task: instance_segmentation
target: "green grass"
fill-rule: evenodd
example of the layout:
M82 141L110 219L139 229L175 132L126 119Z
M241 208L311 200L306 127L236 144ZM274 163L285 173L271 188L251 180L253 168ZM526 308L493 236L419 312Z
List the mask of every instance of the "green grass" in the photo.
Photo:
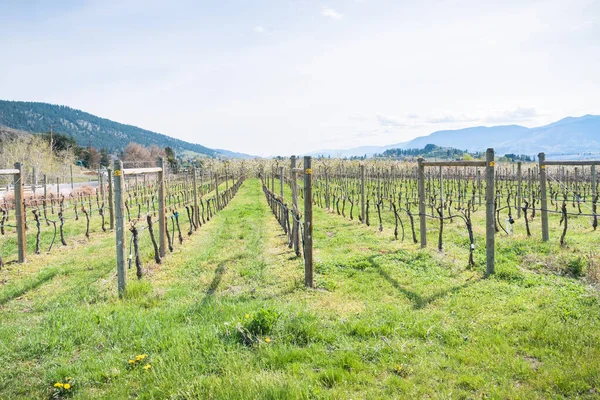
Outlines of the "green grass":
M548 267L550 261L585 273L587 265L579 250L557 249L556 243L542 244L538 239L499 238L497 274L484 279L483 249L477 249L477 267L468 271L459 223L447 225L447 246L442 254L433 248L419 251L413 243L394 241L389 224L380 234L375 226L368 227L315 208L316 290L303 288L303 263L286 247L282 232L266 203L258 179L247 180L230 204L158 265L151 264L149 241L142 242L146 274L140 282L130 273L125 299L117 298L113 235L94 235L89 243L77 243L47 255L31 256L27 265L10 264L0 274L0 398L51 398L53 383L72 377L72 388L66 396L85 399L156 398L286 399L303 398L597 398L600 387L600 308L597 291L580 278ZM149 357L130 367L128 361L141 353ZM585 237L573 235L570 243L584 243Z

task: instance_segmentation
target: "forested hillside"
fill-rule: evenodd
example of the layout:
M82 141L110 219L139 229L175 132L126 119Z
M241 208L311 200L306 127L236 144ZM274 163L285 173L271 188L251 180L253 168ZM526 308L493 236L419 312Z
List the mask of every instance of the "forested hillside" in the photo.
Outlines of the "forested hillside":
M170 147L178 152L185 151L190 151L212 157L221 154L202 145L190 143L161 134L129 125L119 123L65 106L53 105L45 103L9 101L0 100L0 125L23 131L40 133L52 131L72 136L81 147L90 145L98 149L105 148L110 152L119 152L132 141L146 146L155 145L161 148Z

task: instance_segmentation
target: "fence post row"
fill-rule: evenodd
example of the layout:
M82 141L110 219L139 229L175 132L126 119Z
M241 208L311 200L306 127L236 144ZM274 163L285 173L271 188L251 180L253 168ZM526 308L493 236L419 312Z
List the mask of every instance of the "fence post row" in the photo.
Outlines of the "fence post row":
M485 167L485 177L486 189L485 193L486 211L486 275L494 274L494 264L495 228L494 220L495 210L495 172L494 150L490 148L486 151L486 161L452 161L426 162L423 158L419 158L417 167L419 211L421 248L425 248L427 244L426 229L426 207L425 184L425 167L440 167L440 182L443 177L441 169L444 166L468 167L466 166ZM478 171L477 177L478 181L478 185L481 185L479 170ZM443 192L440 190L440 200L443 201Z
M123 192L125 188L124 175L130 174L144 174L157 172L158 176L157 188L158 194L159 242L159 254L162 258L165 254L166 242L166 222L164 194L164 158L160 157L157 164L159 168L144 168L124 169L122 160L115 160L114 165L114 202L113 206L115 213L116 252L117 264L118 293L121 298L126 290L127 272L125 265L126 255L126 245L125 226L124 211L125 205Z
M546 161L544 152L538 154L540 190L541 203L542 225L542 240L545 242L549 240L549 235L547 199L547 173L546 168L548 165L555 166L591 166L591 173L592 195L594 199L597 194L597 182L596 165L600 165L600 160L570 161ZM578 178L578 170L576 167L574 179L577 192ZM561 179L569 180L568 171L567 169L565 178L561 177ZM565 173L564 168L563 167L562 174ZM533 196L533 189L532 191L532 198Z

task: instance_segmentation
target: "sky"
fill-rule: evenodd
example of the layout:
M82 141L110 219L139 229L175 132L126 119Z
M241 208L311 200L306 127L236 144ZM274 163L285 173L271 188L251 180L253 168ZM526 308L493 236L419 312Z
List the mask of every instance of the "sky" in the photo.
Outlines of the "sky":
M198 0L194 1L116 0L80 1L0 0L0 99L45 102L70 106L99 116L211 147L264 156L300 154L316 150L399 143L439 130L481 125L516 124L535 127L569 116L600 114L600 0L531 1L527 0L425 0L419 1L387 0L307 1L297 0Z

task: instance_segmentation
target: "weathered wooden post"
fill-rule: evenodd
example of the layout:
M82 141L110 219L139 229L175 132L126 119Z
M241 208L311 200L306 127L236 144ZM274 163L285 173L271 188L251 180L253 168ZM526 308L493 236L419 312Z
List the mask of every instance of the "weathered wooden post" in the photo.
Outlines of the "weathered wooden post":
M166 231L167 227L165 201L165 176L164 159L163 157L159 157L157 165L162 169L157 173L158 207L159 231L159 254L162 259L166 254Z
M109 216L109 226L112 231L115 226L115 221L114 202L113 181L111 178L113 175L111 168L107 168L108 191Z
M330 208L330 204L329 185L329 180L328 167L325 167L325 195L326 209L329 210Z
M592 165L591 166L591 175L592 195L593 200L597 194L597 178L596 165L594 164Z
M284 194L284 168L282 165L280 168L280 195L283 202Z
M56 192L58 196L60 193L60 188L59 177L57 177L56 180Z
M23 176L23 165L18 162L13 165L18 172L14 174L13 182L15 197L15 217L18 245L18 263L26 263L26 241L25 222L24 199Z
M492 148L488 148L486 152L486 197L485 195L486 203L486 274L489 275L494 273L495 252L495 209L494 205L495 201L495 170L494 151Z
M49 226L49 223L47 219L46 209L47 205L47 176L45 173L43 176L43 199L42 203L43 207L43 215L45 220L46 218L46 222Z
M215 178L215 182L216 200L217 210L220 210L220 206L219 191L219 182L218 173L216 173L214 174Z
M439 165L439 183L440 189L439 187L440 203L440 213L441 211L440 217L444 219L444 206L443 185L443 166Z
M518 220L521 216L522 194L522 163L520 160L517 165L517 216Z
M194 208L194 213L195 225L198 226L200 225L199 210L198 202L197 181L197 170L194 166L193 170L193 174L192 178L193 182L193 186Z
M312 203L312 179L311 156L305 156L304 159L304 249L305 271L305 285L310 288L314 288L313 245L313 226Z
M544 164L545 160L545 153L541 152L538 156L539 172L540 187L541 203L541 213L542 235L542 240L545 242L549 240L548 210L547 204L546 177L546 165Z
M75 189L74 188L73 177L73 166L74 165L70 164L70 178L71 190ZM110 175L109 173L108 179L110 182Z
M365 165L361 163L360 167L361 179L361 223L365 224Z
M293 226L292 239L294 251L299 256L300 241L299 230L299 223L296 218L299 214L298 203L297 176L297 172L295 171L296 165L296 156L291 156L291 181L293 218Z
M125 225L124 216L124 206L123 191L124 185L123 164L121 160L115 160L114 165L114 197L115 201L113 207L115 209L116 241L117 276L118 280L118 291L119 297L122 297L126 289L126 285L127 271L125 267L126 253Z
M32 169L32 177L31 186L33 194L35 197L36 190L36 186L37 182L36 177L36 169L34 166Z
M480 207L482 204L482 190L481 175L481 171L478 167L477 172L477 176L478 194L478 203Z
M427 243L426 220L425 187L425 178L424 171L423 158L418 158L418 187L419 209L420 231L420 240L421 248L425 248Z

